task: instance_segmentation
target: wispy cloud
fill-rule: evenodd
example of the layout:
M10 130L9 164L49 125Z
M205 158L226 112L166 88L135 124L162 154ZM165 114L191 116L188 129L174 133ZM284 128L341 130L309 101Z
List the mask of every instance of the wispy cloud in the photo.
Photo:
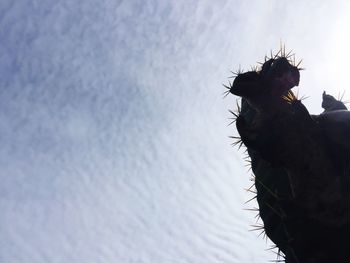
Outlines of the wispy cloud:
M249 3L238 1L165 2L161 1L86 1L82 2L66 1L27 1L23 2L5 1L0 5L0 85L0 165L0 211L0 262L267 262L274 255L264 250L266 242L247 230L254 217L241 209L250 196L242 189L249 186L249 176L237 151L231 148L227 136L233 133L233 126L227 127L229 115L227 109L233 107L234 98L222 99L221 83L226 80L232 67L248 67L272 48L277 49L280 39L308 61L306 67L318 66L319 61L313 62L314 56L327 48L330 42L323 41L334 29L333 19L340 11L338 5L326 6L316 1L282 4L278 1L272 1L267 5L259 1ZM308 77L302 86L308 86L316 78Z

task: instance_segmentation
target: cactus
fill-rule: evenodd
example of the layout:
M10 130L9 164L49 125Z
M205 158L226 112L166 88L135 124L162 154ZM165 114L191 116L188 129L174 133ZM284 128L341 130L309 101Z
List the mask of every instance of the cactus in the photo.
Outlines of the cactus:
M295 63L294 55L285 52L284 47L277 54L265 59L260 67L247 72L238 72L233 82L227 87L227 93L231 93L242 98L238 113L234 113L237 130L240 136L238 140L246 146L254 177L260 216L264 224L263 228L266 234L276 245L287 263L336 262L345 262L349 245L346 241L350 234L350 155L350 140L347 136L350 132L350 113L342 102L335 99L324 92L322 105L325 110L321 115L310 115L307 109L290 89L299 84L300 72L299 64Z

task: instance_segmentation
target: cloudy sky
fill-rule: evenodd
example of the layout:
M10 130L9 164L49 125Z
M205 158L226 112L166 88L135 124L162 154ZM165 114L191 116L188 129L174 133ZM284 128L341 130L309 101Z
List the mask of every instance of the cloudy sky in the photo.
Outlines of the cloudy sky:
M169 1L56 0L1 0L0 8L0 262L75 262L181 263L204 262L265 262L276 258L272 251L266 251L271 245L255 232L250 232L250 225L255 223L254 214L243 209L255 207L256 203L243 204L253 196L243 189L251 185L241 152L230 146L229 135L234 134L234 126L228 126L229 109L233 109L236 99L232 95L222 100L222 83L227 83L231 70L240 67L248 69L272 50L278 50L281 41L301 59L306 70L302 72L299 94L309 96L305 103L312 113L320 113L321 96L323 89L336 96L349 88L347 84L350 38L349 4L344 1L251 1L206 0L200 1L177 0ZM350 98L350 89L344 98Z

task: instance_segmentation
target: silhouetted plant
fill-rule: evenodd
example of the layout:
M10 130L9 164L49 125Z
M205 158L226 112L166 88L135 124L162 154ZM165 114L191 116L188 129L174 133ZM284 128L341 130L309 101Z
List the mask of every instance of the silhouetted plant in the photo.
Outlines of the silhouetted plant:
M286 52L282 46L278 53L265 58L259 67L246 72L240 70L235 73L233 82L228 84L225 95L231 93L242 98L241 103L237 108L237 112L231 111L233 120L240 136L233 136L234 145L245 145L250 159L248 163L253 171L257 202L259 206L258 213L264 224L255 226L255 230L262 231L275 243L278 250L277 262L283 259L288 263L315 262L346 262L350 246L347 241L350 234L350 139L350 113L342 102L323 92L322 106L325 110L321 115L310 115L307 109L290 89L299 85L300 73L300 62L296 63L294 54Z

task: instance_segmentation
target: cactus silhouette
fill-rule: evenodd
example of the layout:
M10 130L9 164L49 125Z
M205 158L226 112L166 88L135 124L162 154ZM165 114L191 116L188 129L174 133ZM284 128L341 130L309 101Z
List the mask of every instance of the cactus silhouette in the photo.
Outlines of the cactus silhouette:
M242 98L238 113L234 113L237 129L240 136L237 142L246 145L254 177L260 216L264 224L263 229L268 237L275 243L284 261L289 263L334 262L346 262L350 245L347 241L350 233L350 113L342 102L337 100L324 92L322 106L325 110L321 115L310 115L307 109L291 90L295 86L299 85L300 73L299 63L295 63L294 55L285 52L283 47L277 54L265 59L260 68L245 72L238 72L233 82L227 88L227 93L231 93Z

